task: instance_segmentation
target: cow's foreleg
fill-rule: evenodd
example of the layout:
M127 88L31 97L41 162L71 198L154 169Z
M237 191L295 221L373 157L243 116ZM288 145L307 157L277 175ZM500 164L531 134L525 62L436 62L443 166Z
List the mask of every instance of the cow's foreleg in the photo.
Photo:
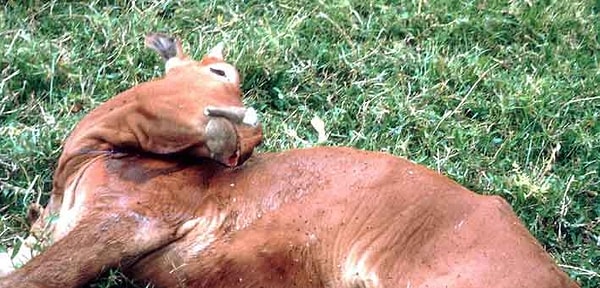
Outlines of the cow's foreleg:
M0 287L75 287L80 286L91 280L107 268L116 267L129 262L182 236L195 226L193 220L177 225L171 225L128 211L113 211L106 214L100 215L90 214L82 219L67 235L55 243L42 253L34 258L23 267L0 279Z

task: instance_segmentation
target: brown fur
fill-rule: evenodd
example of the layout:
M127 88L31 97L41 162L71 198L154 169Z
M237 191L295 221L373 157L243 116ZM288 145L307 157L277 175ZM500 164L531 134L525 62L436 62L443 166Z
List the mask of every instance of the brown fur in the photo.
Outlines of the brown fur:
M367 152L349 148L314 148L256 155L237 168L227 167L208 159L203 133L207 119L201 112L206 105L241 106L238 88L196 72L195 68L211 64L211 60L173 68L164 79L142 84L110 100L84 118L68 139L56 173L51 202L38 222L43 223L53 214L63 212L52 237L55 242L21 269L0 280L0 287L74 287L83 285L108 267L120 267L135 280L150 282L159 287L550 287L579 287L564 274L516 217L507 203L499 197L477 195L445 177L426 168L387 154ZM241 155L236 165L244 161L260 141L260 129L232 123L235 139Z

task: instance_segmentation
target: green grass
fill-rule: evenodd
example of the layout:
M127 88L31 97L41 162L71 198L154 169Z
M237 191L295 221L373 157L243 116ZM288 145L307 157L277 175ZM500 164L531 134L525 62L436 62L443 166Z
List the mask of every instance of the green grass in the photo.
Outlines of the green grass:
M162 74L161 59L143 47L143 35L153 30L181 35L186 40L188 52L198 57L220 40L227 42L230 60L238 66L244 80L245 102L260 111L266 134L264 144L258 151L274 151L316 145L317 134L309 122L315 115L324 120L329 139L325 145L350 146L396 154L435 169L478 193L500 195L511 203L516 213L567 273L586 287L600 287L600 98L599 93L600 1L498 1L438 0L393 2L380 0L338 1L283 1L274 4L261 1L153 1L95 1L91 4L56 1L9 1L0 11L0 214L0 246L13 246L26 234L25 211L29 202L46 202L61 142L80 118L107 98L134 85ZM117 287L128 283L113 270L92 287Z

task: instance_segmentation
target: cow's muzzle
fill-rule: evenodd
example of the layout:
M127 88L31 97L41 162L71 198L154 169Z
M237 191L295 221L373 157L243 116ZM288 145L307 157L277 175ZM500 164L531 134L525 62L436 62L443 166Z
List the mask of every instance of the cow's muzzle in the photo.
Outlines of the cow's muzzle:
M243 164L251 155L255 147L259 145L262 141L262 129L258 119L256 111L252 108L229 106L207 106L203 112L209 119L205 129L206 137L206 145L209 151L211 158L227 166L233 167Z

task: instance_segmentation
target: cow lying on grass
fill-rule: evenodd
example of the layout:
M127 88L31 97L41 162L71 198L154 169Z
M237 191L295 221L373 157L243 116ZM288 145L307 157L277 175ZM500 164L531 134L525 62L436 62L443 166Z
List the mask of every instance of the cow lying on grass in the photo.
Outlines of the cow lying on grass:
M251 109L244 108L240 100L239 77L235 68L224 62L221 47L217 47L200 61L190 60L172 38L154 33L146 41L165 58L167 72L164 78L139 85L111 99L93 111L82 120L66 141L55 175L50 202L32 228L30 240L34 239L47 248L22 267L0 279L0 287L74 287L83 285L109 267L119 267L134 279L161 287L556 287L578 287L559 268L520 222L502 198L477 195L438 173L394 156L345 148L312 148L250 156L263 137Z

